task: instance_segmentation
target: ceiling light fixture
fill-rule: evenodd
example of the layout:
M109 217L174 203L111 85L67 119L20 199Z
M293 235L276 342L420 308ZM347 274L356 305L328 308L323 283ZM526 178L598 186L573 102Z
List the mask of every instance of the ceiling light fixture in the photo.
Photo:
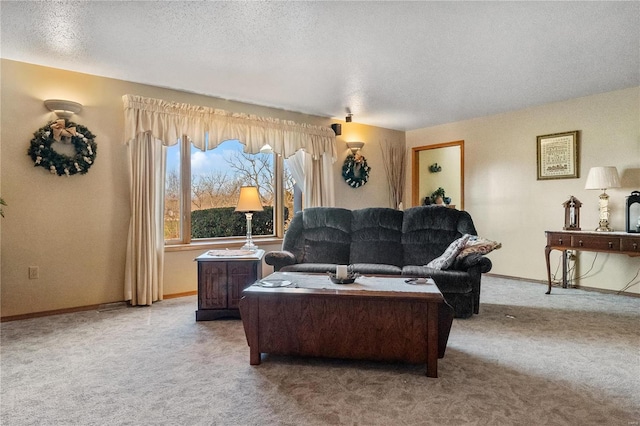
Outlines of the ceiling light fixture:
M68 119L74 114L78 114L82 109L82 104L75 102L66 100L54 99L49 99L44 101L45 107L56 114L59 118L63 118Z

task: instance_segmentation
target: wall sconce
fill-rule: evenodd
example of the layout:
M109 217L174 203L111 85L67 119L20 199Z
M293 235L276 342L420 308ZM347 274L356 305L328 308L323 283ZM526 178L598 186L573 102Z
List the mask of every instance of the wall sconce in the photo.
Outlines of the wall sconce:
M352 142L346 142L347 147L351 150L352 154L354 154L358 151L364 146L364 142L359 141L356 141Z
M44 101L45 107L56 114L60 118L68 119L74 114L78 114L82 109L82 104L76 102L65 100L53 99L49 99Z
M352 118L353 114L351 113L347 113L345 120L345 122L349 122L348 123L352 122Z

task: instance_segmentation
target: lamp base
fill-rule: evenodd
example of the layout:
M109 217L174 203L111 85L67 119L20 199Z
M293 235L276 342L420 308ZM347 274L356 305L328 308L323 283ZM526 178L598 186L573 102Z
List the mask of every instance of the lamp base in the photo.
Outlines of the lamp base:
M250 241L246 243L240 248L243 250L255 251L258 250L258 246L256 245L251 241Z
M253 212L247 212L245 213L246 219L246 225L247 229L246 234L246 241L244 245L243 245L241 249L246 250L254 251L258 249L258 248L253 242L252 237L251 224L252 220Z
M612 232L614 231L609 225L608 221L600 221L598 228L595 229L595 231L600 232Z
M598 228L596 228L596 231L601 232L612 232L613 230L609 225L609 210L608 206L609 196L607 195L605 189L604 191L599 197L599 215L600 219Z

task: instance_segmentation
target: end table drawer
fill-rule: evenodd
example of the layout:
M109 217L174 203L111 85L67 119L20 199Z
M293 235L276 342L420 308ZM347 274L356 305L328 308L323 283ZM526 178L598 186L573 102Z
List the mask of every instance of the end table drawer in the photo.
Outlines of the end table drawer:
M576 248L580 248L602 250L609 250L620 251L620 238L613 237L604 239L599 237L594 237L586 235L584 236L571 236L571 246Z

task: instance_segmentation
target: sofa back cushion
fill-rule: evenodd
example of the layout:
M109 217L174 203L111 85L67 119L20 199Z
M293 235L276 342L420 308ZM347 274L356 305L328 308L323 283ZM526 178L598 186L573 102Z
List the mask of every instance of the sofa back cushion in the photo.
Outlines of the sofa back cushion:
M283 242L283 249L293 253L299 263L315 263L348 264L351 238L351 211L346 209L329 207L315 207L306 209L296 214L292 220Z
M443 254L452 242L466 234L477 235L471 216L467 212L440 206L421 206L407 209L404 212L402 241L405 265L424 265Z
M403 212L388 208L366 208L352 211L350 258L350 263L381 264L394 265L400 267L404 266L402 239L402 232Z

